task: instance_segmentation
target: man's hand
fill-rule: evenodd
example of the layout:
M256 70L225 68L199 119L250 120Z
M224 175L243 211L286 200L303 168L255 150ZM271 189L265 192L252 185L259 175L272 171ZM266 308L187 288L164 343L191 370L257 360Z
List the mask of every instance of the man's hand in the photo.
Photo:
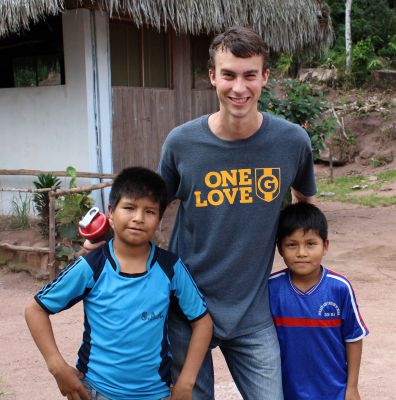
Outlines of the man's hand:
M96 243L92 243L88 240L85 240L83 244L83 248L86 250L86 254L87 253L98 248L106 243L106 241L101 241Z
M80 379L81 379L85 376L81 372L76 369L65 363L63 366L51 372L56 380L58 385L59 389L63 396L66 396L68 400L90 400L90 399L83 386Z
M175 386L171 387L171 393L170 400L192 400L192 393L193 385L184 384L184 383L179 380L178 380Z

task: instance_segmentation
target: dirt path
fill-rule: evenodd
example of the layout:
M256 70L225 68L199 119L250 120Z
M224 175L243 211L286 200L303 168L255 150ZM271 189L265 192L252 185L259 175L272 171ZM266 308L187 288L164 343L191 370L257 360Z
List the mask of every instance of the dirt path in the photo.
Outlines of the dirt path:
M347 276L354 286L361 312L370 330L370 335L365 341L360 380L360 390L362 399L373 400L395 400L396 382L394 378L396 367L396 309L392 307L396 302L396 208L365 208L349 205L324 202L321 206L328 216L330 227L330 249L325 261L326 265ZM64 399L58 392L55 382L48 373L44 364L30 337L23 318L24 307L41 285L25 273L16 274L0 270L0 359L0 400L25 400ZM82 324L82 307L78 305L69 310L52 318L54 329L61 350L67 360L72 363L81 340ZM215 355L216 383L216 397L220 400L236 400L240 399L220 355L217 351ZM278 257L275 263L275 269L283 268Z

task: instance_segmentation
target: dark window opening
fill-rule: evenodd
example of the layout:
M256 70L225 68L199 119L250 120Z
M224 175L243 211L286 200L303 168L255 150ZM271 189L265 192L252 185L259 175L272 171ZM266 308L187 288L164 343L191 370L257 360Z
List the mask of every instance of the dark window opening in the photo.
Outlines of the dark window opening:
M0 40L0 88L43 86L47 86L60 85L65 83L63 46L62 25L61 16L52 16L36 24L31 24L28 30L24 31L20 34L12 34Z
M146 27L139 29L131 22L110 21L110 28L111 71L112 86L126 86L167 88L171 88L170 47L170 37L168 33L164 32L160 32Z
M209 48L212 38L213 37L206 35L200 35L198 36L191 36L191 49L192 71L192 81L193 89L207 89L212 88L209 78L208 73Z

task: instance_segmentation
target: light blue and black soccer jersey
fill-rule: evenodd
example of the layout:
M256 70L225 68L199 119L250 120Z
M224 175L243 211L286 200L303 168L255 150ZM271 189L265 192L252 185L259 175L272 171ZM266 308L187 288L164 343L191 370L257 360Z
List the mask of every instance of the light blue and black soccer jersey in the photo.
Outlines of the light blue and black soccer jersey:
M116 400L157 400L169 394L171 357L167 333L167 318L170 299L175 299L190 322L199 319L207 313L205 301L181 260L174 254L152 245L146 273L129 275L120 272L120 266L114 254L112 241L102 247L79 259L65 270L52 282L42 288L34 298L50 314L57 313L70 307L80 300L84 302L84 331L82 344L78 353L77 368L85 374L86 379L94 389L108 398Z
M321 281L307 292L303 292L294 286L291 280L289 271L285 270L272 274L269 280L270 305L280 344L282 364L282 377L285 400L344 400L347 380L347 371L345 342L352 342L357 341L368 335L368 330L361 317L352 287L347 278L323 267Z

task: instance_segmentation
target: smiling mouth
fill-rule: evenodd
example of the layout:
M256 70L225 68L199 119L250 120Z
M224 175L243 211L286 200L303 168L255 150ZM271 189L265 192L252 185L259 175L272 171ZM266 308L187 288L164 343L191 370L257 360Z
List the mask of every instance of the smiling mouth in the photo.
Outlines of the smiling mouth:
M230 100L235 103L240 104L244 104L248 102L249 98L250 97L237 98L233 97L229 97Z

